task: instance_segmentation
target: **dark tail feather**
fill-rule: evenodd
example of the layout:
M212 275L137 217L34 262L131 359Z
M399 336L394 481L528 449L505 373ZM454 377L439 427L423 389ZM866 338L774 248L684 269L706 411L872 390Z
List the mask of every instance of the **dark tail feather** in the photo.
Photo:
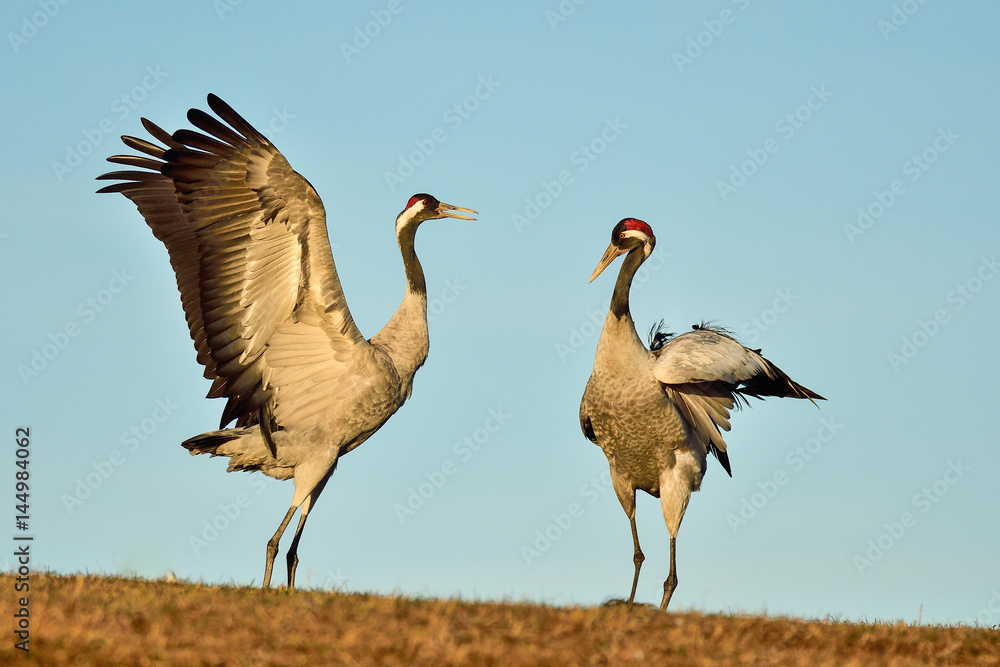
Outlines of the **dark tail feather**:
M193 455L200 454L208 454L213 457L224 456L229 458L228 471L253 471L260 470L273 477L285 480L292 475L292 468L279 465L272 454L268 449L260 428L256 425L209 432L190 438L181 444Z
M731 467L728 455L726 451L721 450L712 443L709 443L709 449L714 454L729 476L732 477Z
M223 455L217 452L219 447L227 443L240 437L240 433L231 431L219 431L211 432L192 437L182 443L182 446L194 454L209 454L213 457Z
M745 381L736 391L743 395L760 399L765 396L785 397L790 398L808 399L815 404L815 400L826 400L823 396L793 381L786 374L773 364L769 364L766 373L761 373L756 376Z

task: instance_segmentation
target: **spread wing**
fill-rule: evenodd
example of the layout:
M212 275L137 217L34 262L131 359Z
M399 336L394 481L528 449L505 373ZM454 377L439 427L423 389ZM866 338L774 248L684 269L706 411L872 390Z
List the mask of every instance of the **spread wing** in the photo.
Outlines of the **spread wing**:
M342 291L327 236L324 209L315 189L291 167L282 154L261 134L217 96L208 95L208 105L225 123L201 110L191 109L187 118L204 133L182 129L171 135L144 118L141 123L161 145L134 137L122 137L125 144L143 155L115 155L108 160L136 169L106 173L97 178L117 181L98 192L120 192L134 203L156 236L167 248L198 359L213 382L209 397L228 397L221 427L236 419L240 426L260 421L262 408L268 417L282 421L268 403L274 392L288 383L310 378L315 385L334 382L346 375L359 348L368 345L354 323ZM309 420L298 406L286 406L284 417ZM308 317L297 317L300 309L313 313Z
M653 368L653 374L678 406L697 437L715 454L731 476L731 471L721 430L730 431L729 412L748 396L759 398L773 396L824 400L822 396L793 381L775 365L760 355L760 351L746 348L721 329L700 325L692 331L668 340L652 352L657 356Z

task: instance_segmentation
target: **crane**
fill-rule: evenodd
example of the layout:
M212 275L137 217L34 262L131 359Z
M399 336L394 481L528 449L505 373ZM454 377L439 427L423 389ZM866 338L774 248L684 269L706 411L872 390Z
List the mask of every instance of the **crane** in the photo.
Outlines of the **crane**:
M594 366L580 404L580 423L585 436L603 450L609 462L613 488L630 522L634 549L634 574L628 606L633 604L643 558L635 522L635 495L638 489L658 498L670 538L670 568L659 610L665 611L677 585L676 564L676 536L692 492L698 490L707 467L708 452L713 453L731 477L727 447L720 430L730 430L730 410L746 402L746 397L774 396L824 400L820 395L796 383L757 351L746 348L723 329L702 323L679 337L662 331L662 322L651 330L649 348L639 339L629 308L629 291L635 273L655 248L655 237L648 223L635 218L624 218L614 227L610 244L590 278L591 283L619 256L625 254L596 351Z
M405 269L406 291L399 309L379 332L366 341L353 320L339 280L327 234L324 206L314 187L291 167L273 144L215 94L208 95L208 105L218 118L196 108L188 111L188 120L203 132L182 129L170 134L143 117L142 124L159 144L125 135L122 142L142 155L114 155L107 161L134 168L106 173L97 179L117 181L97 192L120 192L134 203L157 239L166 246L199 362L212 385L207 396L227 398L219 429L190 438L181 444L193 454L229 457L227 471L258 471L276 479L295 479L291 506L267 545L263 588L268 589L280 539L296 510L301 508L299 521L286 557L289 590L294 590L298 543L308 516L341 458L371 437L411 395L414 374L426 359L429 347L425 275L414 249L415 230L426 220L441 218L472 220L476 211L446 204L427 194L414 194L396 219L395 230Z

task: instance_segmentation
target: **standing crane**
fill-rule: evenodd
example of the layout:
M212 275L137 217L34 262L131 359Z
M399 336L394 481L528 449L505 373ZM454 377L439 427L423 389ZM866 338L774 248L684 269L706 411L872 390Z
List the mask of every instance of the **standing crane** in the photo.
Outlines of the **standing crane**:
M187 119L205 134L182 128L171 135L143 117L144 128L163 145L124 135L123 143L144 155L115 155L107 160L137 169L106 173L97 178L118 181L97 192L119 192L132 201L169 254L197 356L212 384L208 397L227 398L219 429L196 436L181 444L192 453L229 457L228 471L258 471L278 479L295 478L292 504L267 546L263 588L268 589L280 539L297 508L301 508L299 522L286 557L289 590L294 588L298 544L308 515L336 467L339 458L368 440L411 395L414 374L425 360L429 349L425 277L413 247L416 230L423 221L445 217L472 221L475 211L446 204L425 193L412 196L395 222L408 287L399 308L386 325L368 341L360 333L347 306L330 247L321 198L307 180L295 172L273 144L217 96L209 94L207 103L219 118L191 108Z
M730 430L729 411L749 397L771 396L816 399L824 398L796 383L759 353L740 344L725 330L703 324L678 337L661 331L662 323L650 332L650 349L638 337L629 309L629 292L634 274L655 248L655 237L648 223L634 218L624 218L613 228L611 243L590 278L591 283L619 256L625 254L596 352L594 366L581 401L580 420L585 437L601 447L608 459L614 490L630 522L634 548L634 575L628 606L633 604L643 558L635 523L635 496L638 489L660 498L662 511L670 536L670 568L659 610L665 610L677 585L676 564L676 536L692 492L698 490L707 467L708 452L713 453L731 477L727 446L719 429Z

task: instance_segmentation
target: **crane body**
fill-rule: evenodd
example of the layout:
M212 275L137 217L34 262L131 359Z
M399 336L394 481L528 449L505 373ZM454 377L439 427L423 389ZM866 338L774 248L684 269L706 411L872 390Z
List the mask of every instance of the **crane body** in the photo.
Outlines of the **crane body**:
M679 336L665 333L657 326L651 331L649 348L639 338L629 308L629 293L633 276L655 247L655 237L647 222L627 217L615 225L609 247L591 276L591 282L620 255L625 255L597 347L594 365L580 404L580 424L586 438L601 447L609 463L613 488L630 522L634 551L634 575L628 604L633 605L643 556L635 523L636 491L643 491L660 499L661 509L670 537L670 569L659 609L665 610L677 585L676 566L676 538L692 492L698 491L706 471L709 454L714 454L730 476L732 471L721 430L730 430L729 412L747 397L782 396L811 399L823 398L793 381L757 351L745 348L723 329L702 324Z
M229 457L228 471L257 471L279 479L294 479L295 488L290 508L267 546L263 587L267 589L281 536L296 510L301 509L299 522L286 557L289 589L294 587L298 545L307 516L342 457L372 436L411 395L414 374L427 358L428 344L426 282L414 248L415 229L425 220L440 218L474 219L461 214L475 211L446 204L427 194L414 195L396 219L396 234L406 274L406 291L399 309L379 333L366 341L353 321L337 274L327 234L325 210L317 192L264 136L218 97L209 94L208 103L217 117L193 108L187 118L203 132L182 129L171 134L144 118L141 123L159 144L135 137L122 137L124 143L142 155L116 155L107 160L134 168L105 174L97 178L116 181L98 192L120 192L135 204L155 235L167 248L198 359L212 385L207 396L227 398L219 428L181 443L192 453Z

